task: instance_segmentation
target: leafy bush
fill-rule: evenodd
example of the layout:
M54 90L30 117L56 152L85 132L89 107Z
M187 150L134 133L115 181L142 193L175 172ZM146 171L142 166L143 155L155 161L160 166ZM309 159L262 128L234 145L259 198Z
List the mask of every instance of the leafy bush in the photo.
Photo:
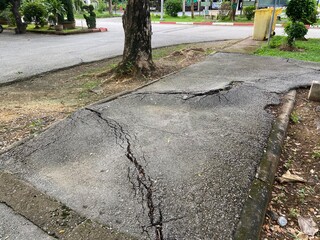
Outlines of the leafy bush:
M0 18L2 18L6 20L9 26L14 26L16 25L16 21L11 9L12 9L12 5L10 4L2 11L0 11Z
M231 8L231 2L229 1L225 1L221 3L221 6L219 12L219 16L218 16L221 20L225 20L229 18L230 18L230 14L232 9Z
M89 13L88 17L86 14L83 14L84 17L86 21L88 28L91 29L96 28L96 15L94 11L93 12L94 8L93 5L88 5L90 6L83 6L83 10L85 10Z
M46 17L47 17L47 13L46 9L44 5L38 2L27 2L23 5L22 9L23 9L24 20L27 22L34 22L36 26L36 28L43 24L45 16Z
M1 11L6 9L9 4L9 1L7 0L0 0L0 9Z
M269 47L272 48L277 48L283 45L284 41L284 38L281 36L274 36L273 38L272 36Z
M99 0L98 3L97 10L100 14L101 13L106 10L107 5L106 4L103 0Z
M294 44L295 39L299 38L303 38L307 33L307 31L308 31L303 22L289 22L285 27L285 31L288 36L287 41L289 46L293 46Z
M291 19L292 23L297 21L302 22L305 24L311 24L316 22L317 21L316 17L317 13L317 10L315 0L290 0L287 7L286 12L287 16Z
M178 12L181 11L182 11L182 2L179 0L167 0L165 3L165 10L166 14L167 14L173 17L176 17Z
M62 3L64 7L67 17L67 21L75 21L74 15L73 12L73 1L71 0L61 0ZM64 22L64 18L62 14L62 16L61 21Z
M254 9L255 11L255 6L246 6L246 8L245 6L243 10L245 17L246 15L247 20L252 20L250 19L254 18L254 13L255 15Z
M60 18L64 18L60 16L64 16L62 15L66 13L66 12L65 8L63 4L60 0L47 0L46 5L49 13L54 16L55 22L54 20L54 24L56 24L58 23Z

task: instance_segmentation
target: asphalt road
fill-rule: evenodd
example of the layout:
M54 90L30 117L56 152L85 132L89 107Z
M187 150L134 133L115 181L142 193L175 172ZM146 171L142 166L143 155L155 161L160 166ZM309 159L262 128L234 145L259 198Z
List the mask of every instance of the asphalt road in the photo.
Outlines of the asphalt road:
M189 67L174 75L134 92L104 103L80 110L34 139L19 146L0 156L0 169L10 171L29 182L40 190L61 201L71 208L86 216L142 239L156 239L156 235L161 233L165 239L232 239L251 182L255 176L257 166L264 151L273 119L266 109L269 104L279 104L279 94L292 88L309 84L320 77L320 65L290 60L229 53L219 53L208 57L205 61Z
M109 32L63 36L44 35L34 34L29 34L18 36L8 31L4 31L0 36L0 60L1 64L0 69L0 84L12 81L48 71L78 64L84 62L89 62L119 55L121 55L123 50L124 36L120 17L111 19L98 19L97 24L98 27L107 27ZM166 25L154 24L152 42L153 47L157 47L183 43L232 39L242 39L252 34L252 27L203 26L181 25ZM320 37L320 30L309 30L311 36L316 36ZM86 24L82 21L78 21L78 25Z

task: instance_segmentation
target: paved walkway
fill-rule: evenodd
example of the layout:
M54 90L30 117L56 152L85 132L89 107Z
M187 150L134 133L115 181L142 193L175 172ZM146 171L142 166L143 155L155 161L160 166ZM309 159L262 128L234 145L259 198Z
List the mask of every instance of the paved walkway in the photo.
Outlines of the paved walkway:
M34 139L14 148L0 156L0 169L14 174L4 175L3 179L22 179L21 184L29 183L36 188L31 191L39 191L61 202L47 211L53 212L67 208L71 223L50 228L57 237L74 236L70 229L90 219L105 226L110 226L114 232L123 239L135 238L142 239L232 239L251 183L255 176L257 166L264 151L273 119L266 106L280 103L279 93L283 93L292 88L307 85L320 77L320 64L316 64L278 58L260 57L235 53L218 53L208 57L204 62L199 63L134 92L80 110ZM27 203L31 197L18 190L8 197L10 190L3 190L0 200L24 216L46 216L46 208L43 203L37 208L44 213L37 215L37 210L25 213L14 200L16 194ZM38 218L32 219L44 232L48 231ZM75 239L70 237L64 239Z

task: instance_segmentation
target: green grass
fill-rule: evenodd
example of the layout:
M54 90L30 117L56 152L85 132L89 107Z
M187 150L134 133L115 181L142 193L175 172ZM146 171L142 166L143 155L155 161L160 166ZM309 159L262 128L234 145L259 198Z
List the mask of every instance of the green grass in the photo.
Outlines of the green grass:
M280 46L286 42L286 37L278 36L274 36L270 42L270 47L267 46L267 44L264 45L254 53L261 56L271 56L287 58L291 58L300 60L316 62L320 62L320 39L310 39L307 41L302 41L298 40L295 42L295 46L301 51L284 51L280 50Z
M182 45L178 45L167 47L158 48L153 50L152 54L153 60L157 60L166 56L173 52L182 50L184 48L188 45L185 44L180 44Z
M230 19L222 20L224 21L217 19L219 20L208 18L204 18L203 16L199 16L197 11L196 13L195 11L195 15L193 19L189 16L173 17L172 17L168 15L164 15L164 19L163 22L231 22L231 20ZM248 20L243 16L237 16L236 18L236 22L253 22L253 20L250 21ZM154 21L160 21L160 15L151 14L151 20Z
M122 16L118 14L114 14L110 15L109 12L102 12L102 13L95 11L96 15L96 18L107 18L116 17L120 17ZM78 19L84 19L83 14L89 15L87 14L89 13L74 13L75 18Z
M27 31L36 32L54 32L57 30L53 29L49 29L49 27L47 26L42 27L35 29L35 25L33 24L28 24L27 29ZM61 32L68 33L73 32L77 32L83 30L83 28L81 27L77 27L74 29L65 29Z

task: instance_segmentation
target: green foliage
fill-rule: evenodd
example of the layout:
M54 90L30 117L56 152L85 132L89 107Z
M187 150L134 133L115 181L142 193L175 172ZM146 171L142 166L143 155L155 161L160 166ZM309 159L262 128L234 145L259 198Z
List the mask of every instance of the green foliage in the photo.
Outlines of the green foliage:
M9 26L15 26L16 24L15 18L13 14L11 8L12 10L12 7L10 3L4 10L0 12L0 18L2 18L6 20Z
M74 0L74 7L77 12L80 12L84 4L82 0Z
M9 5L9 1L7 0L0 0L0 11L1 11L5 10L8 6Z
M47 0L46 2L46 6L48 10L49 14L51 14L53 15L55 20L54 22L55 24L58 23L59 16L64 16L62 15L66 13L66 11L63 4L60 0Z
M165 3L165 10L166 14L170 15L168 16L176 17L178 12L182 10L182 2L179 0L167 0Z
M298 114L296 112L292 112L290 116L290 120L295 124L299 123L300 118Z
M289 216L292 218L297 218L299 215L299 210L294 208L290 208L289 211Z
M221 5L219 12L219 18L222 20L230 19L231 7L231 2L229 1L224 1L226 2L222 2Z
M295 41L295 39L299 38L303 38L307 33L308 30L302 22L294 22L290 23L290 21L285 27L285 32L288 36L287 38L287 42L289 46L293 46Z
M312 154L312 157L316 159L320 159L320 150L314 150Z
M36 26L36 28L40 26L38 25L43 25L46 17L47 17L47 12L45 6L41 3L36 1L34 2L26 2L22 7L22 11L24 16L24 20L27 22L34 22Z
M282 37L278 36L273 36L275 37L271 38L271 40L269 44L269 47L272 48L277 48L281 46L285 41L286 40Z
M91 29L96 28L96 15L93 10L94 10L94 9L93 5L88 5L90 6L85 6L84 5L83 10L85 10L89 13L88 17L86 14L83 15L86 21L88 28Z
M76 21L75 20L73 12L73 5L72 0L61 0L65 10L65 12L67 16L67 21L74 22L72 21ZM62 15L62 21L64 20Z
M316 4L315 0L290 0L287 7L286 12L287 16L289 17L292 22L302 22L305 24L312 24L316 22L317 21L316 17L317 11Z
M255 6L245 6L243 10L244 14L248 20L252 20L250 19L254 18L254 13L255 15L254 9L255 11Z
M100 14L101 13L105 11L107 6L105 2L103 0L99 0L98 3L97 10Z
M275 37L271 38L270 45L274 45L274 48L270 48L267 44L263 46L254 53L261 56L272 56L286 58L291 58L306 61L320 62L319 45L320 47L320 39L308 39L308 41L296 40L295 42L295 46L300 49L302 50L300 51L284 51L279 48L280 46L281 48L282 43L286 42L286 37L280 36L273 36Z

